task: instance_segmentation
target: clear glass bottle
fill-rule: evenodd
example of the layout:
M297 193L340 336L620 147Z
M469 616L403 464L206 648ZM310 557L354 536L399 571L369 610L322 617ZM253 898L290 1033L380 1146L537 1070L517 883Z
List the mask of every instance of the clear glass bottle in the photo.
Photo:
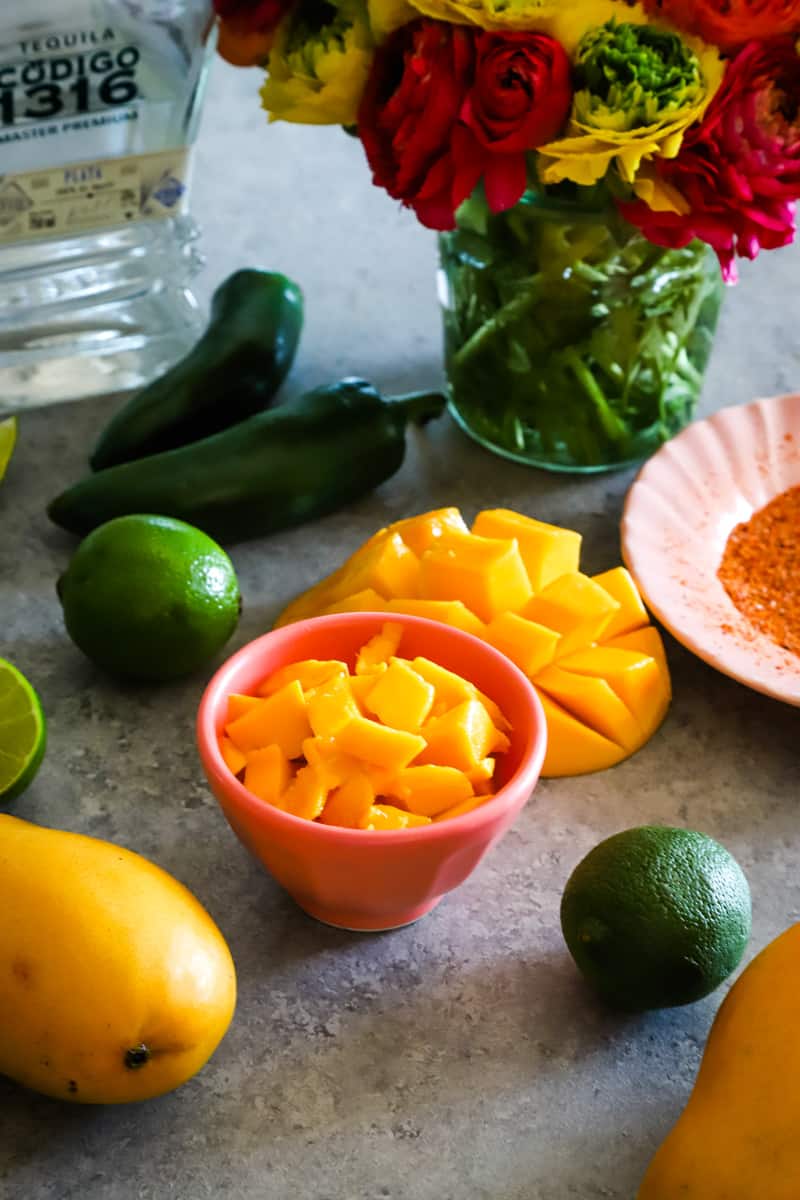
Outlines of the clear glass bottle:
M189 285L202 262L196 248L197 230L188 212L191 155L215 33L211 0L0 0L0 415L67 400L140 387L176 361L195 340L204 321Z

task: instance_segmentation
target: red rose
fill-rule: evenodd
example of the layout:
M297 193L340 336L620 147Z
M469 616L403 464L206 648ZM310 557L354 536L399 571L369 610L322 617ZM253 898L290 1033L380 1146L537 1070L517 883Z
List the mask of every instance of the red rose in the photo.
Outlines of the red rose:
M491 33L424 19L400 29L378 50L358 116L358 128L376 184L413 209L424 226L441 230L455 228L455 211L483 178L488 204L495 213L513 207L526 188L527 153L558 135L568 115L572 97L569 59L559 43L546 36L529 33Z
M459 114L481 148L473 153L482 160L482 173L488 202L492 211L504 211L518 202L526 187L526 153L554 139L563 129L571 108L573 94L570 63L562 44L547 36L521 32L502 34L482 31L476 38L475 80Z
M455 208L468 196L478 179L470 178L458 186L451 137L473 76L474 68L473 36L467 28L423 19L400 28L378 49L358 114L358 129L376 184L414 210L423 224L434 229L453 228Z
M641 202L618 204L624 217L641 229L647 238L660 246L683 247L697 237L714 246L727 280L736 280L735 255L754 259L761 249L775 249L794 241L796 202L800 197L800 55L792 36L764 42L751 42L728 65L722 87L713 100L702 122L690 129L677 160L657 160L657 174L683 196L689 208L687 215L655 212Z
M646 0L646 7L662 15L681 29L696 34L725 49L735 49L744 45L747 41L800 32L800 3L796 0Z
M260 33L269 32L277 25L289 6L284 0L214 0L214 7L218 16L239 34Z

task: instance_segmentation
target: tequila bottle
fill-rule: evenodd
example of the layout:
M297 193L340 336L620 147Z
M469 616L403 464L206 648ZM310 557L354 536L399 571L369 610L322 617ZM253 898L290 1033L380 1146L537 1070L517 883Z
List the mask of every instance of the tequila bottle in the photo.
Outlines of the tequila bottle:
M215 33L211 0L0 0L0 415L67 400L141 387L176 361L197 338L204 320L189 286L202 261L197 250L197 229L188 211L191 155Z

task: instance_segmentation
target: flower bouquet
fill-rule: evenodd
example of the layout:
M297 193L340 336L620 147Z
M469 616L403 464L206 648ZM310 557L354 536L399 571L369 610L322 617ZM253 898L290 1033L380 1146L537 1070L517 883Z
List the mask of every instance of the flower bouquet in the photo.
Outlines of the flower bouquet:
M736 280L736 259L792 243L800 188L800 0L344 0L215 0L221 27L221 51L231 62L265 68L262 102L271 120L340 125L360 139L375 182L440 234L441 278L451 410L467 431L499 453L535 465L568 470L602 470L642 458L691 420L700 391L722 297L722 280Z

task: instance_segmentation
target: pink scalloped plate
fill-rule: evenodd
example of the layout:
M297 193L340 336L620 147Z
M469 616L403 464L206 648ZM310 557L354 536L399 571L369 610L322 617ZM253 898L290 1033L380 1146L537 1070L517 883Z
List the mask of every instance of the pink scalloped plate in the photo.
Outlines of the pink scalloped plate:
M696 422L664 446L642 469L627 497L622 524L623 557L651 611L677 640L713 667L757 691L800 707L800 659L759 633L734 606L716 576L731 531L788 488L800 485L800 393L760 400L747 405L723 409L707 420Z

